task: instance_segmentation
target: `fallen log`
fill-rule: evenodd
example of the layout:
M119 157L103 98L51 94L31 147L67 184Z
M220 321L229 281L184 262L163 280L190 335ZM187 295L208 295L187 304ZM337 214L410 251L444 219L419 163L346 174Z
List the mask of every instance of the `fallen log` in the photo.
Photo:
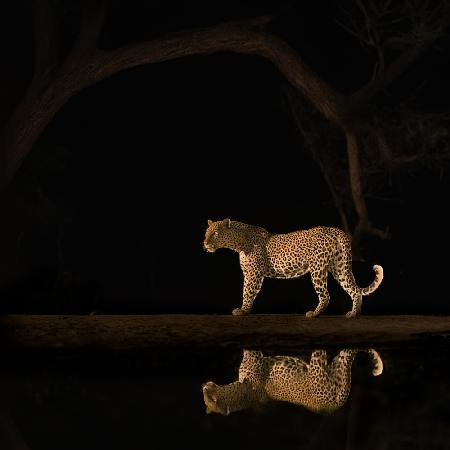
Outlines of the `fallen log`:
M173 347L186 346L195 347L226 346L245 348L266 348L272 346L363 345L374 345L410 342L422 342L434 339L447 341L450 335L450 316L423 316L419 315L377 316L363 316L358 319L347 319L341 316L324 316L311 320L297 314L232 316L228 315L193 315L167 314L165 315L8 315L0 316L0 347L4 349L94 349L129 350L149 349L159 347Z

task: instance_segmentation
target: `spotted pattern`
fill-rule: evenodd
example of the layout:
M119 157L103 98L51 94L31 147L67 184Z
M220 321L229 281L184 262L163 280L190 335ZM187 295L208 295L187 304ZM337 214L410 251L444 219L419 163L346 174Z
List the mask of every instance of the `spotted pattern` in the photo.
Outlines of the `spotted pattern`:
M329 304L329 293L327 287L328 272L332 274L335 279L349 295L352 301L352 309L345 315L350 318L359 316L361 312L362 296L367 296L377 289L383 278L383 268L377 264L373 266L375 277L373 282L367 287L361 288L357 285L352 271L351 242L349 236L338 228L320 226L305 230L300 230L285 234L271 234L263 228L225 219L214 222L209 219L204 241L204 249L211 253L221 248L228 248L239 253L240 265L244 276L242 308L233 309L233 315L240 315L250 313L255 299L261 288L265 277L290 279L309 273L319 302L315 310L306 312L306 318L317 317Z
M355 356L362 351L370 355L373 364L372 375L377 376L383 372L383 363L379 354L373 349L344 349L338 353L328 365L325 350L317 350L312 353L309 364L297 357L287 356L264 357L261 352L244 350L243 358L239 370L239 380L227 385L218 385L211 381L203 385L203 395L207 413L214 412L227 415L232 412L258 406L270 400L283 401L303 406L309 410L318 413L330 413L342 407L348 399L351 387L351 369Z

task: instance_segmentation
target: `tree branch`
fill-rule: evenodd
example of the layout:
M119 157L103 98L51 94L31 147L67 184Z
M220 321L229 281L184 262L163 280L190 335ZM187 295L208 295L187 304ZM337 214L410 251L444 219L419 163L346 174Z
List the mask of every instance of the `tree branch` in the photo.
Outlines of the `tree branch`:
M357 139L354 133L350 130L346 130L345 135L346 139L350 182L353 201L358 217L358 221L353 233L352 249L354 253L353 255L355 260L362 260L360 252L360 241L363 233L374 235L382 239L389 239L391 236L388 229L381 230L372 226L369 220L368 212L363 191L361 179L361 168L359 158L359 148Z
M353 18L351 14L347 13L347 24L338 23L367 46L373 48L377 53L379 68L378 76L374 78L350 97L350 113L354 114L364 109L374 97L402 74L413 62L417 60L421 53L444 34L450 23L450 2L424 2L420 0L404 0L404 2L397 2L375 0L363 1L357 0L357 8L362 16L358 19ZM403 53L385 69L384 50L388 48L402 49ZM405 26L397 27L400 23Z
M106 17L107 9L107 2L104 0L85 0L81 14L81 21L78 35L72 50L72 56L78 58L80 54L96 51L98 47L98 40Z
M35 65L33 83L40 79L52 70L56 66L58 55L58 29L55 16L55 12L50 4L49 0L33 0L31 4L31 8L33 23L35 46Z
M420 55L428 45L424 45L406 51L399 56L394 62L390 64L384 72L379 71L379 76L374 78L361 88L349 97L349 108L353 113L365 109L376 95L382 91L392 82L405 72L407 68L417 60Z
M325 82L307 66L294 49L281 39L272 34L254 28L255 20L248 22L231 22L205 29L194 30L175 33L147 42L128 46L114 50L103 55L103 63L98 74L98 79L104 78L106 73L116 73L119 66L124 69L140 65L165 61L191 55L208 54L227 51L244 54L261 56L271 61L290 82L297 89L329 120L334 123L340 123L342 119L343 96L337 91Z
M9 183L43 130L50 122L58 110L75 94L89 86L123 70L146 64L156 63L193 55L202 55L228 51L244 54L261 56L271 61L291 83L299 91L332 123L341 123L345 116L342 111L344 100L342 95L325 82L307 66L294 49L281 39L261 29L262 25L267 22L267 17L247 21L231 22L207 28L169 34L163 37L146 42L131 45L107 52L96 51L89 53L85 52L99 31L98 27L102 22L100 12L101 8L97 7L97 19L93 18L82 28L76 50L60 68L46 90L35 92L31 91L16 109L1 136L4 152L3 175L0 180L0 189Z

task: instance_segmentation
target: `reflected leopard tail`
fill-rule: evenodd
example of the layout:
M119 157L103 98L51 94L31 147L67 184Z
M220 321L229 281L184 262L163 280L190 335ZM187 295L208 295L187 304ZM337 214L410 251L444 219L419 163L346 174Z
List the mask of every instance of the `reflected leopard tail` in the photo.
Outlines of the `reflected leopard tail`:
M366 351L370 356L372 360L373 365L372 374L374 376L378 376L382 374L383 372L383 362L379 354L376 350L372 349L367 349Z
M375 275L374 281L367 287L363 288L361 288L361 294L364 296L370 295L372 293L378 288L381 283L383 279L384 271L383 273L383 268L379 265L374 265L373 268Z

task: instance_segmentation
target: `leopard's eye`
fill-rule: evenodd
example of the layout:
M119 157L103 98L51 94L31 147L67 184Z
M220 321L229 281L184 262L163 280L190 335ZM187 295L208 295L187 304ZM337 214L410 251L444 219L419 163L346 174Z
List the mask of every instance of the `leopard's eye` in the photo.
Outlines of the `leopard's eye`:
M216 237L218 236L218 231L216 231L212 234Z

